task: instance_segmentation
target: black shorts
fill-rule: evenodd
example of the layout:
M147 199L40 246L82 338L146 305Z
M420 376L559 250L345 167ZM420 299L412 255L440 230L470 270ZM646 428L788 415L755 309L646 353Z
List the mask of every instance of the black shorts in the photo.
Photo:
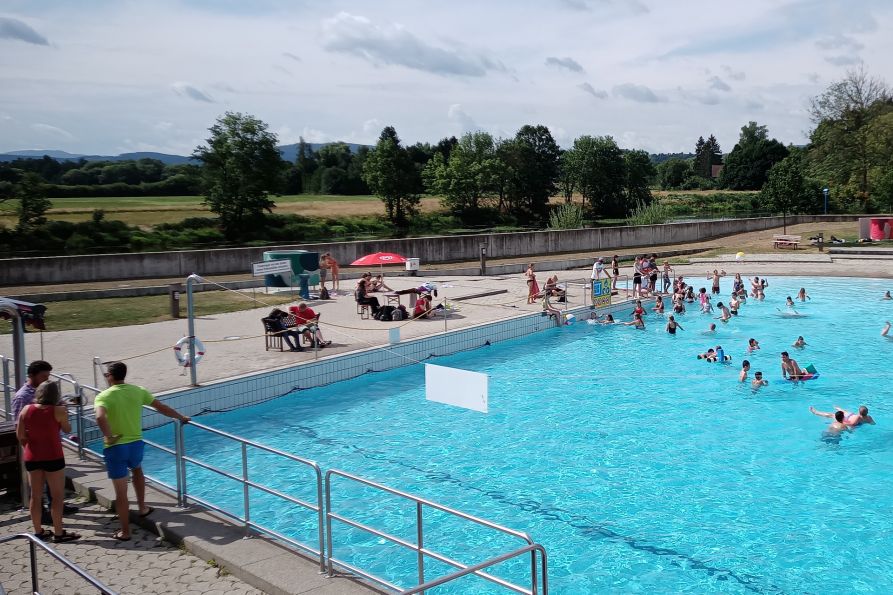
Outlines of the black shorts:
M54 472L62 470L65 468L65 458L59 458L59 459L43 461L25 461L25 467L27 471L35 471Z
M715 294L720 294L720 287L718 286L713 286L712 289L712 293Z
M635 273L633 277L633 279L634 283L641 284L642 277L640 273Z

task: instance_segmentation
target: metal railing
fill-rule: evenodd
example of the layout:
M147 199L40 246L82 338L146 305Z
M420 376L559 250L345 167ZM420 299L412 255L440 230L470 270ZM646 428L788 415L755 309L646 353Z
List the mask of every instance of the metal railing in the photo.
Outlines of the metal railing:
M0 355L0 365L2 365L2 385L4 397L3 398L3 415L5 420L12 421L12 398L17 389L14 384L14 375L11 375L11 367L14 363L14 359Z
M31 592L36 595L40 595L36 553L39 546L53 558L75 573L87 582L102 595L117 595L117 593L89 574L79 566L59 553L32 534L22 533L0 538L0 544L7 543L19 539L23 539L29 541L30 556ZM0 593L4 592L0 585Z
M358 530L366 532L417 553L417 571L419 586L425 586L425 562L426 556L465 572L446 580L452 580L471 574L515 592L530 595L538 595L537 562L536 552L544 549L536 545L528 534L514 530L425 499L340 470L333 469L326 472L325 487L328 576L333 576L336 565L386 588L402 591L400 587L385 579L356 567L334 556L332 521L336 520ZM481 568L464 564L426 547L424 537L424 511L427 507L519 539L529 546L487 561ZM332 510L332 477L339 477L415 503L416 513L416 542L409 541L338 514ZM481 569L528 552L531 556L530 590L486 572ZM546 558L543 551L542 562L542 570L545 578L546 568ZM547 579L543 578L543 595L547 594ZM425 592L417 587L412 592ZM438 585L448 581L437 579Z
M183 429L186 424L176 421L176 450L174 454L177 458L177 491L181 506L187 506L190 500L240 522L244 526L246 537L251 529L271 535L301 550L318 557L320 572L324 573L326 569L324 541L324 520L322 484L322 471L317 463L202 424L190 422L189 426L239 443L241 451L241 477L187 455ZM318 529L318 549L308 546L266 526L257 523L251 520L250 507L250 488L256 489L316 513ZM312 469L315 476L317 503L313 504L252 480L250 474L248 451L249 447L287 459ZM243 496L243 517L222 508L209 501L188 493L186 463L191 463L201 468L215 473L241 484ZM169 449L155 445L169 453Z
M477 572L478 571L530 552L541 554L542 568L542 591L543 595L548 595L547 560L546 550L539 544L533 544L527 545L519 549L490 559L450 574L417 586L408 590L402 591L400 595L411 595L417 593L423 593L428 590Z
M418 585L408 592L417 593L469 575L474 575L514 592L530 595L548 594L546 551L526 534L339 470L331 470L326 473L324 494L322 470L316 462L192 421L187 424L174 420L172 438L174 449L143 437L144 444L175 458L175 484L146 473L146 478L156 486L176 497L178 506L186 507L191 501L241 524L247 537L251 530L271 536L297 549L318 558L320 572L332 576L336 565L362 578L400 592L400 587L335 557L331 522L339 521L417 552ZM336 476L415 502L418 543L412 543L350 519L332 510L331 478ZM423 520L425 507L451 515L524 541L524 547L474 565L467 565L424 546ZM255 489L315 513L318 535L314 546L300 542L252 519L250 489ZM249 465L249 449L254 449L311 468L315 481L316 503L292 496L280 490L252 479L252 470ZM71 413L75 434L62 440L76 448L81 459L103 460L101 454L86 448L87 441L99 438L98 429L87 427L95 424L92 409L87 407L87 394L102 392L99 388L81 383L70 373L52 373L51 377L60 384L61 393L75 404ZM241 451L241 474L230 472L188 454L184 429L186 425L238 444ZM241 484L242 490L242 515L237 514L195 494L190 494L187 469L188 463ZM530 553L530 587L526 588L484 571L487 567ZM425 584L425 560L426 556L459 570ZM4 374L5 402L15 389L5 375L14 361L1 355ZM160 415L155 409L144 405L143 410ZM58 560L62 558L48 549ZM74 570L86 578L82 571Z

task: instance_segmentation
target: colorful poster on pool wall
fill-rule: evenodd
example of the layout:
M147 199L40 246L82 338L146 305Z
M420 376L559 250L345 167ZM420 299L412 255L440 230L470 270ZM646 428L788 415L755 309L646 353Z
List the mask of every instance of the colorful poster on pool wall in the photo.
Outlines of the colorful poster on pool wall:
M612 293L611 288L611 280L606 278L607 279L592 279L592 289L591 293L592 299L592 306L595 308L603 308L611 305L611 297Z

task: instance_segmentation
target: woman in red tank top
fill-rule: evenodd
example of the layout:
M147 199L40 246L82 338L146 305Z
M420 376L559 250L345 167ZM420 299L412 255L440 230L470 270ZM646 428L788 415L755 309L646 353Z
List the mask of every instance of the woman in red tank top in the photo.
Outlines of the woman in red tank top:
M65 531L62 525L62 511L64 500L65 461L59 431L71 432L71 427L68 418L66 407L58 405L61 400L58 384L48 381L39 385L35 392L34 403L28 405L21 411L16 428L17 437L24 449L24 459L31 487L30 512L35 535L43 539L53 538L56 543L78 540L80 535ZM41 526L42 504L42 496L44 481L48 484L52 500L51 513L53 520L53 533L48 532Z

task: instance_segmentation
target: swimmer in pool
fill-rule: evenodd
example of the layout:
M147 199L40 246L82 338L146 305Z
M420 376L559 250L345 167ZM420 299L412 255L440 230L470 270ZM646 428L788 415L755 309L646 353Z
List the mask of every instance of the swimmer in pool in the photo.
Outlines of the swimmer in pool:
M875 421L868 413L868 409L865 405L859 407L858 413L848 411L839 407L835 406L835 413L823 412L817 410L811 406L810 412L818 416L830 418L834 418L838 412L842 412L844 417L843 423L850 427L857 427L863 424L867 424L876 425Z
M752 382L751 383L751 387L754 392L763 386L767 386L769 383L767 380L763 379L762 373L761 371L757 371Z
M676 322L674 316L670 314L666 328L667 333L675 335L677 329L684 330L684 328Z
M791 309L794 309L795 305L791 297L789 295L786 299L786 306Z
M726 356L725 356L723 348L719 345L717 345L715 350L716 360L717 361L721 362L725 362L726 360Z
M605 318L599 323L603 324L615 324L615 321L612 314L607 314Z
M804 302L811 299L806 292L805 288L801 287L797 295L797 299L798 299L802 302Z
M893 296L891 296L891 292L888 290L887 290L882 298L884 300L889 300L893 299Z
M881 332L881 336L887 337L893 339L893 337L890 337L888 334L891 328L891 324L890 321L886 321L885 326L882 330Z
M799 366L797 362L789 357L789 355L786 351L781 353L781 365L782 375L784 379L796 380L800 380L805 374Z
M697 358L699 360L703 359L711 362L716 360L716 355L714 349L709 348L706 352L698 355Z
M725 306L722 302L718 302L717 306L720 311L720 317L715 317L723 322L727 322L731 317L731 313L728 307Z
M748 344L747 351L748 353L752 353L755 351L760 349L760 346L757 340L753 338L748 339Z
M716 326L715 323L711 323L708 328L707 330L703 331L702 335L703 334L715 334L716 330Z
M641 313L635 312L633 313L634 318L633 321L622 323L623 325L628 326L632 326L639 330L645 330L645 325Z
M655 305L653 308L653 311L659 314L664 314L664 305L663 298L659 294L656 298Z
M730 299L729 304L730 313L735 316L737 316L740 305L740 302L736 294L733 292Z
M803 336L798 336L797 340L791 345L796 348L801 349L807 345L805 341Z
M739 374L739 382L743 383L747 380L749 369L750 371L750 362L747 360L742 360L742 368Z
M833 417L833 420L822 433L822 439L825 441L838 443L842 432L851 432L852 428L844 423L845 419L845 415L843 411L837 411L833 414L827 414L817 411L812 407L810 407L810 412L821 417Z

